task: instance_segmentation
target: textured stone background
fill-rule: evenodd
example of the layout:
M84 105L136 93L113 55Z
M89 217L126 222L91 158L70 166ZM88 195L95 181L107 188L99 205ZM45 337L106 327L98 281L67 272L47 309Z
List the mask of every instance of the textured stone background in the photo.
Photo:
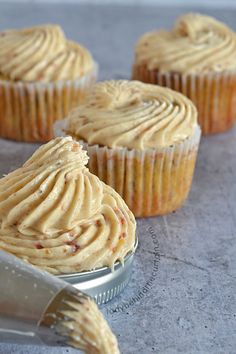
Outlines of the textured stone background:
M195 354L236 354L236 243L236 209L235 205L236 195L236 128L229 133L202 139L198 161L191 194L185 206L175 213L164 217L138 220L138 232L140 236L140 243L130 286L117 299L103 307L104 313L118 337L122 354L180 353ZM157 7L144 7L56 5L35 4L27 5L0 4L0 25L2 29L50 22L62 24L68 36L85 44L93 53L100 65L100 78L129 78L132 59L132 52L135 41L145 31L159 27L170 27L176 16L183 12L196 9L184 9ZM0 140L0 174L6 173L20 165L38 146L23 144ZM67 348L53 348L10 345L0 344L0 354L73 354L75 350ZM224 21L236 29L235 18L236 14L234 10L216 10L203 8L202 12L210 14ZM145 288L146 283L150 278L151 273L159 260L159 269L151 283L152 287ZM153 250L158 241L160 260Z

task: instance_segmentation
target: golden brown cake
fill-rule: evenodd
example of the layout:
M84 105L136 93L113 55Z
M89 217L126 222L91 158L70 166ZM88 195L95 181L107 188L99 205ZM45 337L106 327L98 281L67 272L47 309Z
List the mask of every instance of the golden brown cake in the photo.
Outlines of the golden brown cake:
M113 189L102 182L85 167L88 161L87 152L83 151L81 145L70 137L53 140L39 148L27 162L20 168L0 179L0 248L17 256L32 264L44 269L54 274L70 273L96 269L105 266L113 267L116 261L123 261L125 256L134 249L135 239L135 230L136 226L134 217L120 196Z
M53 124L55 120L62 118L75 106L83 100L91 85L95 82L97 73L97 66L88 50L74 42L67 40L61 28L55 25L42 25L18 30L8 30L0 33L0 137L29 142L48 141L53 137Z
M222 23L210 17L198 14L189 13L180 17L171 31L156 31L147 33L138 40L135 50L135 61L133 67L132 79L168 87L180 92L189 97L197 107L199 123L204 134L219 133L227 130L233 126L236 115L236 39L236 35L232 30Z
M89 156L89 169L102 180L114 188L123 198L136 216L148 216L165 214L174 210L182 205L190 190L200 137L200 131L197 121L197 112L195 107L189 99L182 95L169 89L136 81L107 81L95 85L86 99L85 103L70 113L69 118L57 123L62 126L65 132L85 145Z

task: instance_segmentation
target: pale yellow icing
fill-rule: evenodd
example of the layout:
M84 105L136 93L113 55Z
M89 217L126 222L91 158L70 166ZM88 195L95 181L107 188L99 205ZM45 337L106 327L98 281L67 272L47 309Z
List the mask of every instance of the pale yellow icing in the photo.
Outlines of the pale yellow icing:
M72 111L65 123L65 129L66 133L79 140L83 140L92 145L96 144L113 148L125 148L142 150L148 148L166 147L179 142L193 135L197 125L197 111L191 101L184 96L172 90L158 86L146 84L136 81L108 81L96 84L84 104Z
M39 148L31 158L21 167L0 180L0 248L16 255L33 264L56 274L89 270L105 266L112 267L117 260L122 261L128 252L133 249L135 241L135 219L123 200L113 189L102 182L85 167L88 159L80 144L76 142L70 137L58 138Z
M218 72L226 70L236 70L236 35L232 30L222 23L210 17L198 14L194 14L190 13L182 16L178 19L174 28L170 31L160 31L150 32L141 37L136 46L135 55L135 62L137 65L142 64L146 65L149 70L157 69L161 72L195 73L204 72Z
M78 44L66 39L62 29L56 25L43 25L17 30L8 30L0 33L0 71L1 79L16 81L33 82L47 82L65 80L73 80L86 74L94 68L94 62L88 50Z
M72 309L61 311L62 316L63 314L68 321L62 320L59 327L64 333L68 333L69 340L66 342L70 345L76 348L81 349L88 354L119 354L117 339L109 327L102 314L95 303L89 298L86 299L80 298L79 301L66 301L66 304Z

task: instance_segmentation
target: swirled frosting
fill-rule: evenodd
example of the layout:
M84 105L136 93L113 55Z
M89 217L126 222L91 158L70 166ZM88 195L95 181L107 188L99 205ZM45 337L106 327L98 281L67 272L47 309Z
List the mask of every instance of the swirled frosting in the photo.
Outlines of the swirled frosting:
M150 70L157 69L161 72L200 73L198 72L215 72L227 70L236 70L236 35L232 30L222 23L210 17L198 14L194 14L190 13L182 16L177 21L175 26L170 32L164 31L156 31L145 34L137 43L135 52L136 56L135 60L136 64L145 64Z
M135 240L135 219L123 200L113 189L102 182L85 167L88 159L80 144L76 142L70 137L58 138L39 148L29 160L21 167L0 180L0 248L14 254L35 265L55 274L90 270L104 266L112 267L118 259L122 262L127 253L133 249Z
M93 69L94 63L92 58L88 50L76 43L67 40L61 28L56 25L43 25L19 30L8 30L0 33L0 73L1 79L16 81L35 82L48 82L64 80L72 80L84 75Z
M83 140L91 145L96 144L113 148L125 148L142 150L148 148L166 147L179 142L193 135L197 124L197 113L193 104L184 96L172 90L154 85L145 84L137 81L108 81L96 84L87 98L84 104L73 111L71 113L66 121L65 128L66 133L79 140Z

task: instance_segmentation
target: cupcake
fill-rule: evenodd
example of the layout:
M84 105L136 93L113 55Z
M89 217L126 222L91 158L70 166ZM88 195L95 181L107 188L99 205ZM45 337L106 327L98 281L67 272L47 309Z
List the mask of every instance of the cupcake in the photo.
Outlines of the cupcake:
M125 256L134 249L135 239L135 219L123 200L113 189L102 182L85 167L88 161L87 153L82 150L81 145L70 137L53 140L39 148L27 162L20 168L0 179L0 249L4 250L15 255L36 266L54 274L64 274L96 269L105 266L113 267L116 261L123 261Z
M19 30L8 30L0 33L0 137L21 141L32 142L42 142L50 140L53 136L53 124L56 119L63 118L71 109L82 101L88 90L95 81L97 73L97 66L87 49L74 42L67 40L61 28L55 25L43 25Z
M89 153L89 169L103 181L111 186L119 193L136 216L148 216L165 214L175 210L181 206L189 193L193 175L200 137L200 131L197 121L197 112L195 107L189 99L182 95L169 89L136 81L109 81L95 84L83 105L73 110L66 120L57 123L57 134L60 134L60 129L82 143Z
M179 18L171 31L157 31L148 33L140 38L136 46L132 78L136 80L168 87L173 89L182 93L191 99L197 107L199 123L204 134L208 134L224 132L234 125L236 114L236 35L232 30L222 23L210 17L197 14L190 13Z

